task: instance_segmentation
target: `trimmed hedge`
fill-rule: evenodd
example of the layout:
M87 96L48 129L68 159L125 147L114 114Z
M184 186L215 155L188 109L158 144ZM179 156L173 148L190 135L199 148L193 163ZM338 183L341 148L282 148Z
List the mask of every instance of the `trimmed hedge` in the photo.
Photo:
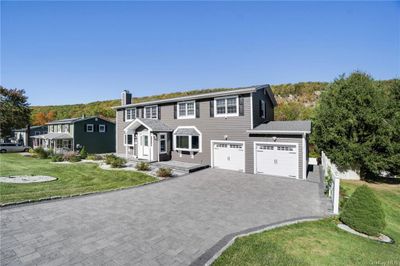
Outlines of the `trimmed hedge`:
M371 189L368 186L364 185L357 188L351 196L346 202L340 216L341 221L355 230L362 233L373 236L378 236L382 232L386 225L385 220L385 215L380 202Z

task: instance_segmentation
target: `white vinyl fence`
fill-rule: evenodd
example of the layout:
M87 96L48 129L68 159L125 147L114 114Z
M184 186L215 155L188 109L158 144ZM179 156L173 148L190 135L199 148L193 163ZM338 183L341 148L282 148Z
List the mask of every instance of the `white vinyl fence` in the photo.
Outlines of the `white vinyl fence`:
M321 162L326 183L326 187L328 194L329 198L331 198L333 207L333 214L339 214L339 208L340 186L340 172L337 168L335 164L334 165L322 150L321 155Z

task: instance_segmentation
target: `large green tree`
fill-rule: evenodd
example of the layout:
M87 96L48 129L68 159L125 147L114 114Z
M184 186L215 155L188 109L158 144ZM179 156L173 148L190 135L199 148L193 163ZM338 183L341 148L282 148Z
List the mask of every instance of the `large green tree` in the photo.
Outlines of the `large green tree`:
M24 90L16 89L8 89L0 86L0 137L7 137L11 135L12 129L25 127L29 123L30 119L30 111L29 104L27 101L27 97Z
M383 88L368 75L361 72L355 72L347 77L343 75L336 79L321 96L320 102L315 112L313 139L319 149L325 151L332 160L341 168L359 170L362 178L376 177L385 172L394 173L397 165L398 149L398 122L394 116L398 116L399 108L398 103L394 98L394 93L388 91ZM394 82L392 88L399 84Z

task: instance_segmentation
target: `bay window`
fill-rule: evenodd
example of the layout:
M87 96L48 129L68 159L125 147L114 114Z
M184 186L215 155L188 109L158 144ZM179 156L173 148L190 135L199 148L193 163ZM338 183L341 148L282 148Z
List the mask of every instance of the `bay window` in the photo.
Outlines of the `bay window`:
M176 128L173 134L174 140L174 150L180 151L201 152L201 133L196 127L192 126L185 127L183 126Z
M218 98L214 99L215 103L214 102L215 110L215 115L216 117L237 116L239 115L239 103L238 96L229 96L231 97Z

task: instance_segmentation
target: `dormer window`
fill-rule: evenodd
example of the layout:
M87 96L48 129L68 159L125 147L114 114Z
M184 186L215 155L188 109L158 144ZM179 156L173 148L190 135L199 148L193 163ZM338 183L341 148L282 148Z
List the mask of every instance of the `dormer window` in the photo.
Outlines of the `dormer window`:
M195 118L196 114L195 113L195 101L190 101L188 102L182 102L178 103L178 119L190 119Z
M238 96L231 96L229 97L218 98L214 99L215 117L239 116L239 100Z
M136 117L136 108L127 108L126 111L126 121L131 121L135 119Z
M145 109L145 118L150 119L158 119L158 109L157 105L153 105L155 106L146 106Z

